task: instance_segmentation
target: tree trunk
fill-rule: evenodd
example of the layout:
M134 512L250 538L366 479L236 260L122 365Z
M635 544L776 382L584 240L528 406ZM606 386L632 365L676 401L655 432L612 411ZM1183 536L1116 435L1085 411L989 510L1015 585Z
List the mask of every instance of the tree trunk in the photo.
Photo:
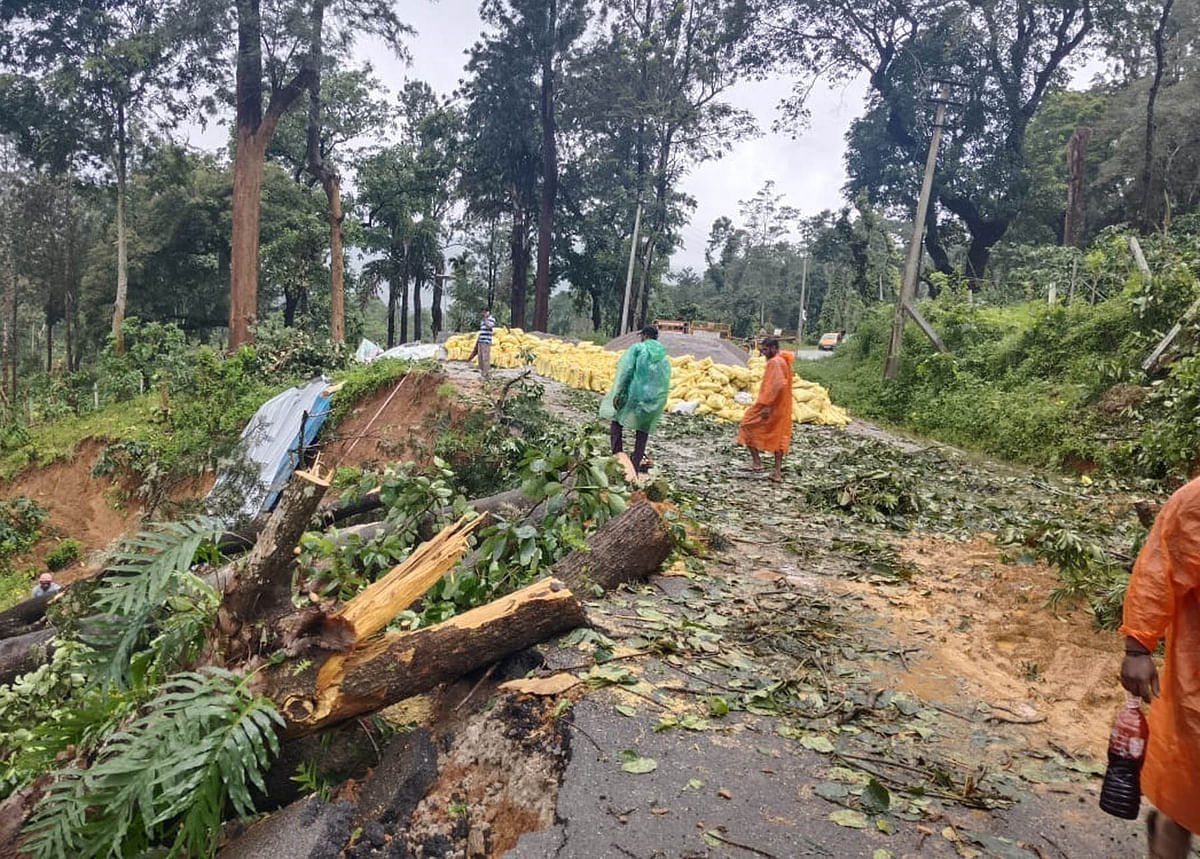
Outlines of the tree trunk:
M557 0L549 0L546 4L547 24L542 52L541 103L543 179L540 211L539 216L533 330L544 332L548 329L548 305L550 294L550 263L552 244L554 210L557 192L558 174L554 93L554 64L556 42Z
M14 338L15 334L16 280L16 257L11 240L6 247L7 253L5 263L5 280L3 296L3 306L0 310L2 330L0 330L0 384L4 389L6 401L10 409L16 409L16 374L14 368L10 382L9 367L15 367L15 351Z
M414 340L419 342L422 338L422 310L421 293L423 282L421 277L414 278L413 293L413 318Z
M407 258L405 264L404 280L401 289L400 300L400 327L399 344L408 343L409 294L410 286L410 281Z
M387 327L386 346L389 349L395 346L395 318L397 297L396 282L394 275L390 275L388 281L387 314Z
M48 376L52 374L53 330L54 321L50 312L47 312L46 317L46 372Z
M589 538L585 549L575 551L554 565L553 574L581 597L591 596L593 585L609 590L622 584L643 579L658 569L673 549L673 540L663 519L649 502L641 501L629 508L625 513L610 520Z
M273 91L265 112L263 108L263 81L261 0L235 0L238 42L235 82L235 149L233 178L230 288L229 349L233 350L252 340L252 328L256 321L259 234L262 181L266 151L280 118L300 97L317 75L310 52L305 58L299 71L286 85Z
M325 161L321 151L320 134L322 123L321 79L324 0L313 3L310 13L309 52L308 58L313 70L313 78L309 88L309 109L306 128L306 166L317 181L321 182L328 201L330 232L330 340L335 343L344 342L344 284L342 223L344 218L340 196L340 176Z
M1140 185L1142 196L1140 210L1141 227L1145 230L1150 230L1156 227L1159 196L1153 174L1153 158L1156 127L1155 106L1165 67L1165 50L1166 32L1174 0L1164 0L1161 15L1154 34L1155 67L1147 99L1144 139L1144 154Z
M344 278L343 224L344 216L340 194L340 179L334 175L324 182L330 208L330 337L333 342L339 344L345 341Z
M665 525L651 504L642 501L612 520L588 539L586 548L563 559L554 568L551 576L509 595L433 626L367 640L365 636L389 622L385 616L431 581L428 576L412 587L400 576L391 586L375 583L385 596L367 599L364 593L338 611L360 634L351 650L332 654L299 670L288 662L267 671L265 689L289 722L288 734L304 734L415 695L585 622L582 604L559 576L576 583L579 596L591 595L593 586L607 588L650 575L667 556L673 546ZM402 599L396 587L407 589ZM355 606L359 600L372 605Z
M296 471L282 493L266 525L222 601L221 622L229 635L234 636L254 623L268 628L276 621L293 610L291 600L294 551L302 534L307 530L329 485L328 481L311 472ZM242 635L243 641L249 642L249 638Z
M524 210L519 203L514 206L512 217L513 221L510 242L511 264L511 274L510 309L512 326L524 329L526 320L526 294L528 274L528 247L526 241L527 230Z
M29 632L23 635L0 641L0 685L11 684L16 678L37 668L49 659L53 649L51 642L55 635L55 630L48 628Z
M427 691L449 680L587 622L581 602L557 579L544 579L501 599L435 625L410 632L393 633L368 642L347 654L336 654L317 667L297 674L290 665L271 672L267 680L267 691L288 722L288 735L302 735Z
M445 269L444 259L439 252L435 265L435 274L432 293L431 318L431 328L432 338L435 343L442 330L443 322L442 313L444 273Z
M1086 212L1085 197L1085 168L1087 152L1093 129L1086 127L1077 127L1070 138L1067 148L1068 180L1066 212L1063 233L1063 243L1066 246L1083 250Z
M296 312L299 301L299 294L290 289L285 289L284 294L284 299L283 322L284 326L289 328L294 327Z
M26 634L44 626L45 611L49 601L47 597L31 597L0 613L0 640Z
M113 349L117 355L124 354L123 325L126 309L128 285L127 240L126 208L127 202L127 166L125 106L123 102L117 102L117 161L116 165L117 183L116 219L117 241L117 281L112 323Z
M256 323L259 232L260 224L261 189L264 170L266 142L249 130L238 125L233 172L229 347L231 351L252 340L252 329Z

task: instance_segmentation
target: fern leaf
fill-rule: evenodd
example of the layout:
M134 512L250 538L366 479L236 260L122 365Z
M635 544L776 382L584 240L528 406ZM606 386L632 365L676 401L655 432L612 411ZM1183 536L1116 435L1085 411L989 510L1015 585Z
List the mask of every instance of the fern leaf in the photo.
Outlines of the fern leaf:
M27 826L27 849L38 859L71 855L86 857L131 855L154 843L168 842L171 855L200 856L212 854L226 802L240 815L254 811L249 785L262 785L262 774L279 748L277 731L284 721L268 700L252 695L238 676L220 669L206 669L200 673L178 673L127 727L113 732L100 746L91 768L63 770L51 785Z

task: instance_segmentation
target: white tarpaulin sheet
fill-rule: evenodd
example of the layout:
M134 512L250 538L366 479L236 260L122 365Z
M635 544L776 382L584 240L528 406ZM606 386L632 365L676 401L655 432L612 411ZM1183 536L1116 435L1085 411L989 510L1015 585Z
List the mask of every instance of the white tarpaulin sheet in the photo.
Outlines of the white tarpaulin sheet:
M421 360L436 359L442 356L443 348L436 344L413 343L400 345L387 350L383 350L371 341L364 339L356 351L356 357L360 362L368 363L381 358L390 358L406 360Z
M253 518L271 505L298 465L301 424L304 423L304 445L310 444L329 410L329 398L322 395L329 384L329 379L321 377L282 392L261 405L241 434L238 450L240 456L222 468L208 496L210 511L231 521L244 517ZM231 514L228 509L239 495L242 500L241 507Z

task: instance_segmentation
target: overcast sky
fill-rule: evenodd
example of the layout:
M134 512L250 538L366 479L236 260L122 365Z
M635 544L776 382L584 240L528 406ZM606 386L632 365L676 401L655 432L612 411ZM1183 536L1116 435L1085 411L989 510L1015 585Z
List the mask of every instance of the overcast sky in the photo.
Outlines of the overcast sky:
M788 81L779 78L739 83L727 94L728 101L755 114L763 136L739 143L720 160L700 165L682 182L682 190L696 199L697 205L690 222L683 230L684 245L671 261L674 267L690 266L702 270L704 244L712 221L725 214L736 219L739 200L750 199L767 180L775 180L777 193L785 194L785 201L807 215L841 205L840 188L845 180L843 161L844 135L851 121L861 110L863 91L860 86L815 91L812 102L813 124L793 140L789 134L774 134L770 130L776 118L776 104L790 91ZM484 26L478 15L478 0L442 0L438 4L414 0L403 13L418 34L409 41L412 62L407 67L379 46L368 43L361 46L360 55L371 62L382 79L395 90L407 76L422 79L444 94L452 91L462 77L466 51L477 41Z
M682 183L682 190L693 197L697 204L690 221L682 230L684 244L671 260L674 268L689 266L702 271L704 245L712 222L723 214L737 219L739 201L749 199L769 180L776 182L776 192L784 195L785 201L807 216L842 204L840 189L845 180L843 160L844 136L851 120L862 110L863 87L858 84L832 89L818 89L811 94L812 124L794 136L770 131L777 115L776 104L789 92L789 82L780 78L740 83L727 92L726 100L753 113L763 134L737 144L721 159L695 167ZM406 65L377 42L367 41L357 46L357 59L370 62L379 78L394 92L409 78L423 79L442 94L453 92L462 76L468 50L480 36L483 26L478 14L478 0L412 0L404 6L403 17L417 32L408 42L412 61ZM195 127L188 136L193 144L209 148L221 147L229 137L227 127L210 124L204 132Z

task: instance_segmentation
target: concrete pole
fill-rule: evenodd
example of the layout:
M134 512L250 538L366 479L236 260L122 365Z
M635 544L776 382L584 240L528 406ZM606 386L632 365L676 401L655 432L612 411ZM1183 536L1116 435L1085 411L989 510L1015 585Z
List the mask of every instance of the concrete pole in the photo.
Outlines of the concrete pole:
M800 306L798 315L797 336L797 350L801 349L802 345L805 323L806 293L806 281L808 262L808 254L807 250L802 261L802 276L800 296Z
M921 256L921 247L932 184L949 95L949 84L944 82L939 87L933 129L922 186L915 215L902 286L897 297L892 330L884 370L884 379L893 380L897 377L904 326L907 309L915 294L916 279Z
M634 267L642 207L642 203L639 199L635 215L635 222L633 230L627 273L619 336L628 332L632 285Z

